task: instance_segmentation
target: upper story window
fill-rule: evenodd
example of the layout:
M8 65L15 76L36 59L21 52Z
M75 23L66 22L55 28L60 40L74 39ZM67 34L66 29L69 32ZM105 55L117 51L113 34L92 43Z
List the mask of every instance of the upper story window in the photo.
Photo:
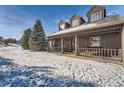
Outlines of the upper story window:
M92 14L91 15L91 22L93 22L101 19L101 13L100 12L96 12Z
M65 24L61 24L60 27L61 30L65 29Z
M103 20L106 16L106 8L104 6L100 5L96 5L94 6L89 10L87 14L88 20L88 22L95 22L101 20Z
M79 26L80 24L80 20L78 19L76 19L72 21L72 27Z

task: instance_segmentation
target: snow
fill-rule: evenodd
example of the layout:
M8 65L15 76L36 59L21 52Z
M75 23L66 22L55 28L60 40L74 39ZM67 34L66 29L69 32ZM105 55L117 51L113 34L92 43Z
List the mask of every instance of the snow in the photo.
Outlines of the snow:
M33 52L29 50L24 50L20 48L22 47L16 46L10 46L6 47L0 48L0 87L94 87L98 86L107 87L107 86L114 87L124 86L124 68L120 65L115 64L111 63L104 63L92 60L86 59L81 59L69 57L64 56L46 52Z

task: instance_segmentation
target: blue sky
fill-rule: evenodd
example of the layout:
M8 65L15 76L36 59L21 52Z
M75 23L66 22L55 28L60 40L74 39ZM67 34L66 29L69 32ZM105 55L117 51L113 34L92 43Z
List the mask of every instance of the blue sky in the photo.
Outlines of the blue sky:
M60 5L56 6L42 6L44 5L39 6L35 5L19 6L2 6L1 4L0 9L0 36L3 36L5 38L9 38L9 37L13 38L20 39L23 33L23 30L27 28L33 27L34 24L36 19L40 19L42 22L43 27L45 31L46 35L48 35L58 30L58 22L62 19L69 21L73 14L81 15L87 22L87 18L86 14L88 11L92 6L88 5L82 5L64 6ZM115 5L113 6L109 5L111 6L105 6L107 10L107 13L108 15L113 13L114 12L116 13L124 16L124 6Z

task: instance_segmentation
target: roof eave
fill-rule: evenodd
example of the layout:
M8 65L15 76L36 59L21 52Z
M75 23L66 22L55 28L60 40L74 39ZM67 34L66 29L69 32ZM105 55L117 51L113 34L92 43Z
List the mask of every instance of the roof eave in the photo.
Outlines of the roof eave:
M97 25L89 28L83 29L79 29L72 32L69 32L55 35L50 35L46 37L49 38L62 35L74 33L86 30L99 29L105 27L107 27L117 25L124 25L124 21L121 21L123 22L113 24L109 24L108 26L108 24L102 25ZM74 28L69 28L72 29Z

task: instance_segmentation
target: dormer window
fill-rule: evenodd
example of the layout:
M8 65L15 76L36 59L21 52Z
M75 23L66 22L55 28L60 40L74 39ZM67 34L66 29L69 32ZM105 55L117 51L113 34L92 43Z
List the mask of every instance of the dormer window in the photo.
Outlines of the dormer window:
M61 24L60 27L61 30L65 29L65 24Z
M84 23L85 21L82 17L77 15L73 15L71 19L71 26L74 27L78 26Z
M93 6L87 14L88 18L88 22L95 22L101 20L103 20L106 16L106 10L104 6L96 5L94 6Z
M63 30L70 27L70 24L69 23L64 21L65 20L61 20L59 23L59 30Z
M93 22L101 19L102 17L100 16L102 16L100 12L96 12L92 14L91 15L91 22Z
M80 20L78 19L76 19L72 21L72 27L79 26L80 24Z

